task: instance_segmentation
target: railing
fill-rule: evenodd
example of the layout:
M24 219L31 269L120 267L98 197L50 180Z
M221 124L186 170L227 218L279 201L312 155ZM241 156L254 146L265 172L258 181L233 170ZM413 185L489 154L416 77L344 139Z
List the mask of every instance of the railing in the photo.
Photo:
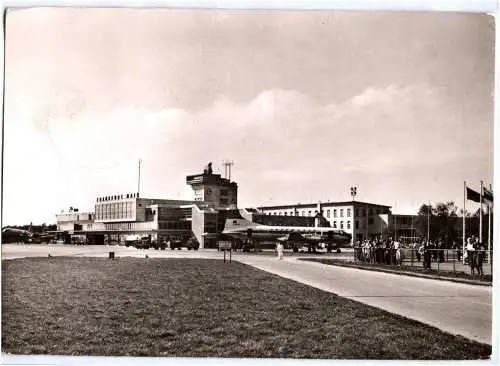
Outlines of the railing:
M411 248L400 248L398 249L381 247L377 248L354 247L354 262L360 262L392 266L402 266L421 267L431 269L466 272L470 270L467 251L465 253L465 260L461 249L425 249L423 253L417 249ZM486 274L492 274L493 270L493 250L475 250L475 252L480 254L480 261L482 265L487 265L483 268Z

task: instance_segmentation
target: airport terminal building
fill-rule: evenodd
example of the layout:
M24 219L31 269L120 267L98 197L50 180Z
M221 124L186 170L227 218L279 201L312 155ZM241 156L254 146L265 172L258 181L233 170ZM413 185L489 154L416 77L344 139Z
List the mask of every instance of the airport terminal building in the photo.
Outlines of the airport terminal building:
M391 214L391 207L383 205L357 201L353 201L343 202L335 202L288 205L259 207L258 210L266 215L296 217L313 217L318 215L325 219L329 226L336 229L341 229L351 234L355 241L360 241L367 238L384 234L389 227Z
M97 197L94 206L96 211L82 213L75 209L56 215L58 231L72 240L92 244L122 244L127 236L147 237L152 241L186 240L194 235L202 248L216 248L218 235L223 231L226 217L238 208L238 185L227 178L213 173L210 162L202 173L186 176L186 182L193 190L193 200L177 200L140 197L140 193L117 194ZM243 218L265 225L298 226L328 226L340 229L352 234L355 240L382 234L388 227L391 213L389 206L380 205L356 201L273 206L239 209L239 213Z

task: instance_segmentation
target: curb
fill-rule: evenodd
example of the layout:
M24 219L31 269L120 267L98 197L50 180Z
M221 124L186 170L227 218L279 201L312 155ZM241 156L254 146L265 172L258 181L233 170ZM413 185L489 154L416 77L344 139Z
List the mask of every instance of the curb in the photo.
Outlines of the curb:
M328 265L332 265L350 268L354 268L363 270L388 273L407 276L425 278L429 279L440 280L473 285L488 286L492 287L492 282L489 282L473 280L457 278L440 276L412 272L404 271L400 271L382 268L377 268L367 267L359 265L347 263L325 263L312 259L305 259L297 258L300 260L314 262L321 264Z

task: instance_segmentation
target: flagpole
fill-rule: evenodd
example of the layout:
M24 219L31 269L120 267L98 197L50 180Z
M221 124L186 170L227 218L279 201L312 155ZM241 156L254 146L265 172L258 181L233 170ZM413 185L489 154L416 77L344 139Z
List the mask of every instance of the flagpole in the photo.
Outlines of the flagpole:
M492 204L491 202L488 206L488 264L491 264L491 241L492 232L491 221L492 209ZM493 191L492 188L491 184L489 185L490 189L490 190L491 195Z
M480 219L479 238L479 243L483 244L482 243L482 230L483 212L483 181L481 181L480 198Z
M463 242L462 259L463 265L465 265L465 261L466 239L466 235L465 231L466 225L465 226L466 214L466 181L464 181L464 197L463 216L463 223L462 227L463 231Z
M491 232L490 234L491 226L491 211L489 203L487 207L488 211L488 258L488 263L492 263L489 261L491 260L490 256L491 240Z
M428 217L427 234L427 242L429 245L430 239L430 212L431 208L430 203L429 201L428 210Z

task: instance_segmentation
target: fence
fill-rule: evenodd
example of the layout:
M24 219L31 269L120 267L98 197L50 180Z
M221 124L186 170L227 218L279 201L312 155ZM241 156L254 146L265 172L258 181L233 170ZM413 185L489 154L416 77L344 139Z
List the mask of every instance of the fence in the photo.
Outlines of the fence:
M415 267L428 268L446 271L461 272L471 273L466 251L465 254L466 258L465 265L463 264L462 249L426 249L431 260L425 261L424 253L419 253L418 249L408 248L401 248L397 250L392 248L376 248L354 247L354 261L374 264L389 265L389 266L400 265ZM482 253L483 274L487 275L491 275L493 271L493 251L483 250L476 250L476 253Z

